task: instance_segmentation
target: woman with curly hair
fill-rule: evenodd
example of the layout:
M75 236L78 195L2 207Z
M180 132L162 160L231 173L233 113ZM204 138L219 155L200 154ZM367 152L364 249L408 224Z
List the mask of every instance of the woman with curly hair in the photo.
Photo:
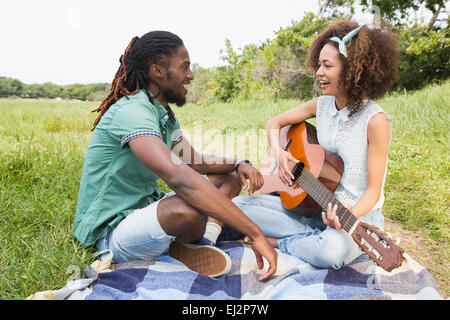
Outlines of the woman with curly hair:
M391 134L391 119L374 100L382 97L396 80L398 76L398 54L396 37L386 26L381 29L372 28L347 21L337 21L321 32L313 42L308 53L308 65L315 73L320 83L323 95L313 99L268 121L267 126L267 133L272 152L278 160L279 168L278 173L281 181L290 186L294 177L291 172L292 162L299 162L288 152L283 150L279 140L281 127L293 125L315 117L318 141L322 147L338 154L343 159L344 169L340 182L335 191L335 196L356 218L383 229L382 205L384 200L383 191L387 165L387 157ZM256 196L240 196L233 199L234 203L255 222L270 239L272 244L283 252L293 255L317 267L338 269L351 262L362 253L349 234L342 230L336 211L338 207L329 205L325 212L319 213L311 219L284 208L279 197L271 195L258 195Z

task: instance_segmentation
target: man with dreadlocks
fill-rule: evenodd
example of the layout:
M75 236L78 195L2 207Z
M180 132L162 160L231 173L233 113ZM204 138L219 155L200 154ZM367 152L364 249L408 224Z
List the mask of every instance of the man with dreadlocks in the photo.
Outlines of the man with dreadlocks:
M269 263L269 270L258 279L265 280L276 271L277 255L261 231L230 199L239 194L243 182L250 179L250 193L262 187L263 180L259 172L247 161L239 161L198 154L182 134L179 123L171 109L169 102L181 106L186 102L187 86L193 78L188 53L181 39L172 33L163 31L152 31L142 36L133 38L120 59L120 66L112 82L111 91L95 111L100 113L94 123L94 133L87 150L82 174L74 227L74 236L84 247L95 246L100 250L110 249L115 263L139 259L150 260L165 253L181 261L194 271L210 276L219 276L229 272L231 260L226 253L214 246L191 244L202 238L210 222L219 221L252 238L252 248L256 256L258 268L263 268L263 256ZM174 191L167 194L160 190L157 183L159 177ZM181 151L175 155L174 147Z

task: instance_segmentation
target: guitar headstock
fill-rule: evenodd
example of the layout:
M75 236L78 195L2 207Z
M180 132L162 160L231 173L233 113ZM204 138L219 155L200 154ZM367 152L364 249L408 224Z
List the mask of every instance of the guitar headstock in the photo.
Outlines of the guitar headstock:
M390 271L400 266L403 261L403 250L396 244L393 241L389 236L379 229L364 222L359 222L355 229L351 235L360 248L375 262L386 271Z

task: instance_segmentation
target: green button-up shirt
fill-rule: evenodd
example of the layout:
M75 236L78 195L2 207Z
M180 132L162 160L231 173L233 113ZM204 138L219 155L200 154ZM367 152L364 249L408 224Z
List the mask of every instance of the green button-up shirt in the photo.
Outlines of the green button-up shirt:
M147 206L149 202L158 200L164 196L164 192L160 190L157 183L158 177L155 173L143 165L135 156L129 147L128 142L136 137L145 136L154 136L159 138L171 149L173 144L182 139L182 134L178 120L170 115L167 110L155 98L152 105L145 92L141 89L136 94L122 98L110 107L102 117L96 128L86 152L79 192L74 228L74 237L80 241L84 247L91 246L98 240L104 237L119 224L122 219L135 210Z

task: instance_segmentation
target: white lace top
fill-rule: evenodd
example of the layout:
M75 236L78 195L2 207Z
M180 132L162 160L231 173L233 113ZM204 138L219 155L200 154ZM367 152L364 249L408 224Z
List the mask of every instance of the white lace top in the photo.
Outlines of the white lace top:
M341 203L346 204L354 205L366 190L367 182L368 147L367 134L367 128L369 120L377 113L381 112L385 113L388 119L391 133L391 126L392 118L382 110L378 104L370 100L364 100L364 107L350 118L348 117L349 111L347 108L338 111L335 104L335 96L321 96L318 100L316 114L316 126L319 144L324 148L337 154L342 158L344 165L344 169L340 182L335 191L335 196ZM383 191L386 175L386 169L385 171L381 195L378 201L371 210L381 208L384 202L384 196Z

